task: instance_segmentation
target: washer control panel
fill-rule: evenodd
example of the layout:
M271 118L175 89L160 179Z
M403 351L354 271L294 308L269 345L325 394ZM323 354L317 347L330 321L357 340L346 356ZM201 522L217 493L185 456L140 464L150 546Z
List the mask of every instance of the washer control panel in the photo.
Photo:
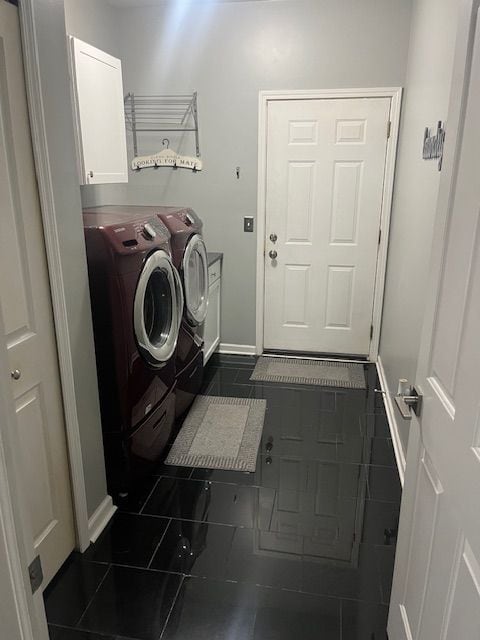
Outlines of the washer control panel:
M143 227L143 235L144 235L146 239L152 240L156 237L157 233L150 223L147 222Z
M117 242L121 243L127 250L137 250L142 249L149 250L153 241L167 242L170 237L170 233L164 223L157 217L142 219L125 226L119 226L113 230L117 236Z

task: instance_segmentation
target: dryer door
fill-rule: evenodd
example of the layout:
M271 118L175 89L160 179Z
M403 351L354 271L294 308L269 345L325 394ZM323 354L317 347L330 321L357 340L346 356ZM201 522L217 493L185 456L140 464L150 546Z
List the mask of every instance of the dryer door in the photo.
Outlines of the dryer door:
M175 350L181 318L182 301L178 291L178 275L167 253L162 250L157 250L147 258L137 284L134 303L134 329L139 350L149 363L154 366L161 366L171 358Z
M185 305L188 319L194 326L203 323L206 317L208 301L208 265L207 254L204 242L201 236L196 233L189 241L186 247L183 260L183 270L185 301Z

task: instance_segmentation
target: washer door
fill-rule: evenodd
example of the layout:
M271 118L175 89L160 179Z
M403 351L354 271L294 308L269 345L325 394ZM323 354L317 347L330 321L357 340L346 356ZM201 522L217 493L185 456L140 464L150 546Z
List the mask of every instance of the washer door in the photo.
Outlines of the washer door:
M197 234L192 236L186 247L182 264L183 270L185 301L185 305L188 319L192 324L197 325L203 323L206 317L208 302L208 263L205 245L201 236Z
M147 258L137 284L134 303L134 329L136 338L140 351L150 364L154 366L161 366L171 358L175 350L182 313L183 303L182 295L178 293L179 285L179 277L167 253L162 250L157 250Z

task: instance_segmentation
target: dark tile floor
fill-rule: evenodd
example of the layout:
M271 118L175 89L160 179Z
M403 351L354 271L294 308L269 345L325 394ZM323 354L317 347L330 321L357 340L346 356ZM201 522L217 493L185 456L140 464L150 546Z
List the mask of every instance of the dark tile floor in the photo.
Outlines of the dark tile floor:
M401 490L382 399L372 391L378 383L374 367L365 365L368 391L298 385L290 386L249 381L255 358L215 355L206 371L203 394L266 398L267 414L255 474L160 465L155 476L119 510L102 536L84 555L73 554L45 592L45 599L52 640L159 640L385 640Z

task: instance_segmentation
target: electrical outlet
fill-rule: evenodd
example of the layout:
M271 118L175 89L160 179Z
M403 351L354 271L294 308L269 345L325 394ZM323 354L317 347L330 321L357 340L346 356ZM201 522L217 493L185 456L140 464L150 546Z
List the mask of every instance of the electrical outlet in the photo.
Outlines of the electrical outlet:
M254 220L253 216L245 216L244 219L244 232L253 232L254 228Z

